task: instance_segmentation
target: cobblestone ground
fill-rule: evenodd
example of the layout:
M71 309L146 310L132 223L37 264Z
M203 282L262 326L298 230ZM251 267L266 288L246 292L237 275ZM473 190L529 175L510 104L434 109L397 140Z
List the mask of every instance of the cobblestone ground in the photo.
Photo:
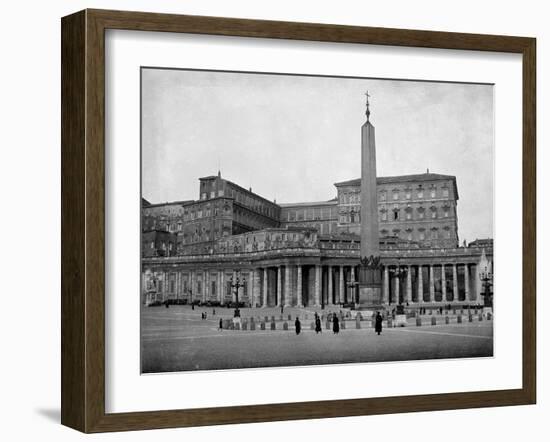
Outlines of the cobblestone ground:
M459 324L455 315L449 315L450 324L445 325L445 317L438 315L422 315L422 327L417 327L415 318L410 318L407 327L388 328L385 320L381 336L375 334L368 321L361 322L361 329L356 329L356 320L346 320L346 327L337 334L326 328L327 324L323 320L323 332L318 334L309 329L315 309L285 308L283 315L286 320L290 313L292 320L288 322L288 331L283 330L284 321L280 321L280 309L241 309L241 318L275 316L277 330L270 330L269 323L262 331L256 322L256 330L218 330L219 319L231 319L234 311L226 308L203 308L197 307L193 310L187 306L170 306L170 308L160 307L142 307L142 373L176 371L228 369L240 368L397 361L450 358L487 357L493 356L493 322L484 318L480 321L476 314L469 323L467 314L463 315L463 323ZM294 318L300 314L302 325L302 334L296 335L294 329ZM432 316L436 318L438 325L431 326ZM201 318L202 313L208 314L206 319Z

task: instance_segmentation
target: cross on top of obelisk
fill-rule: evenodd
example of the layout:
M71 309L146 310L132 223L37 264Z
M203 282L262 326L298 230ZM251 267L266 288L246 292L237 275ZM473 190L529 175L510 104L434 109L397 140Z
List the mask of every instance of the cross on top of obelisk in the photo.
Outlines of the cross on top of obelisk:
M366 96L366 110L367 122L369 121L370 113L369 104L370 106L369 100L370 94L369 96L368 90L367 90L364 95Z

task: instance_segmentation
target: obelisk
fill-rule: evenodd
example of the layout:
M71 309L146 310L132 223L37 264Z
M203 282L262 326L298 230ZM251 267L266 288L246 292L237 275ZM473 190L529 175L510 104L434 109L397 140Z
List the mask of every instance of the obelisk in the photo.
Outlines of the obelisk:
M366 121L361 129L361 237L359 283L359 307L374 307L382 304L382 276L380 262L379 232L377 194L375 129L370 120L369 95L367 90L366 97Z

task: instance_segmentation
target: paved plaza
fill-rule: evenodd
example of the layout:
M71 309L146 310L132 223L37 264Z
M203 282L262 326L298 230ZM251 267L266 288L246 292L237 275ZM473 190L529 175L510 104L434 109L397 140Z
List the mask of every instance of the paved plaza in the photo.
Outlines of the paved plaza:
M284 310L284 318L293 317L288 323L288 330L283 330L284 321L280 321L280 310L276 308L256 309L241 309L242 318L272 316L276 317L276 330L270 330L269 322L262 331L258 322L255 330L219 330L219 320L232 318L234 310L225 308L207 308L172 305L168 308L162 307L142 307L142 373L198 370L204 370L351 363L475 357L491 357L493 353L493 321L483 317L481 322L476 314L469 323L467 312L463 316L463 323L457 323L457 315L449 314L449 324L445 326L445 315L422 315L422 326L418 327L414 318L410 318L406 327L388 328L385 320L381 336L376 335L369 321L362 321L360 330L356 328L356 320L349 319L339 334L334 334L323 320L323 332L318 334L310 328L315 309L288 308ZM302 333L296 336L294 329L294 320L297 314L301 317ZM430 325L434 316L438 325ZM202 319L201 315L206 312L208 319ZM326 314L330 310L316 311Z

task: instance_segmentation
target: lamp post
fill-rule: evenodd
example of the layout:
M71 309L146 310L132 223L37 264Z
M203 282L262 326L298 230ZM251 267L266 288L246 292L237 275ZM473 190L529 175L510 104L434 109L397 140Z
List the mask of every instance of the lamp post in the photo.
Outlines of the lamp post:
M493 273L488 270L486 265L484 271L480 272L479 276L484 288L484 293L482 293L484 300L484 307L491 307L492 309L493 303L493 296L491 292L491 288L493 284Z
M236 299L236 307L234 313L234 317L239 317L240 319L239 301L238 294L239 288L243 287L245 284L245 278L241 276L241 271L236 269L235 274L235 279L232 274L229 280L231 288L235 290L234 291Z
M356 288L359 284L359 282L350 280L350 281L347 282L346 285L352 292L353 296L353 302L355 305L356 301Z
M388 271L390 276L394 276L399 279L400 287L402 286L406 277L408 273L408 270L406 266L402 266L399 262L395 268L389 268ZM403 308L400 295L399 289L396 294L396 314L403 314Z

